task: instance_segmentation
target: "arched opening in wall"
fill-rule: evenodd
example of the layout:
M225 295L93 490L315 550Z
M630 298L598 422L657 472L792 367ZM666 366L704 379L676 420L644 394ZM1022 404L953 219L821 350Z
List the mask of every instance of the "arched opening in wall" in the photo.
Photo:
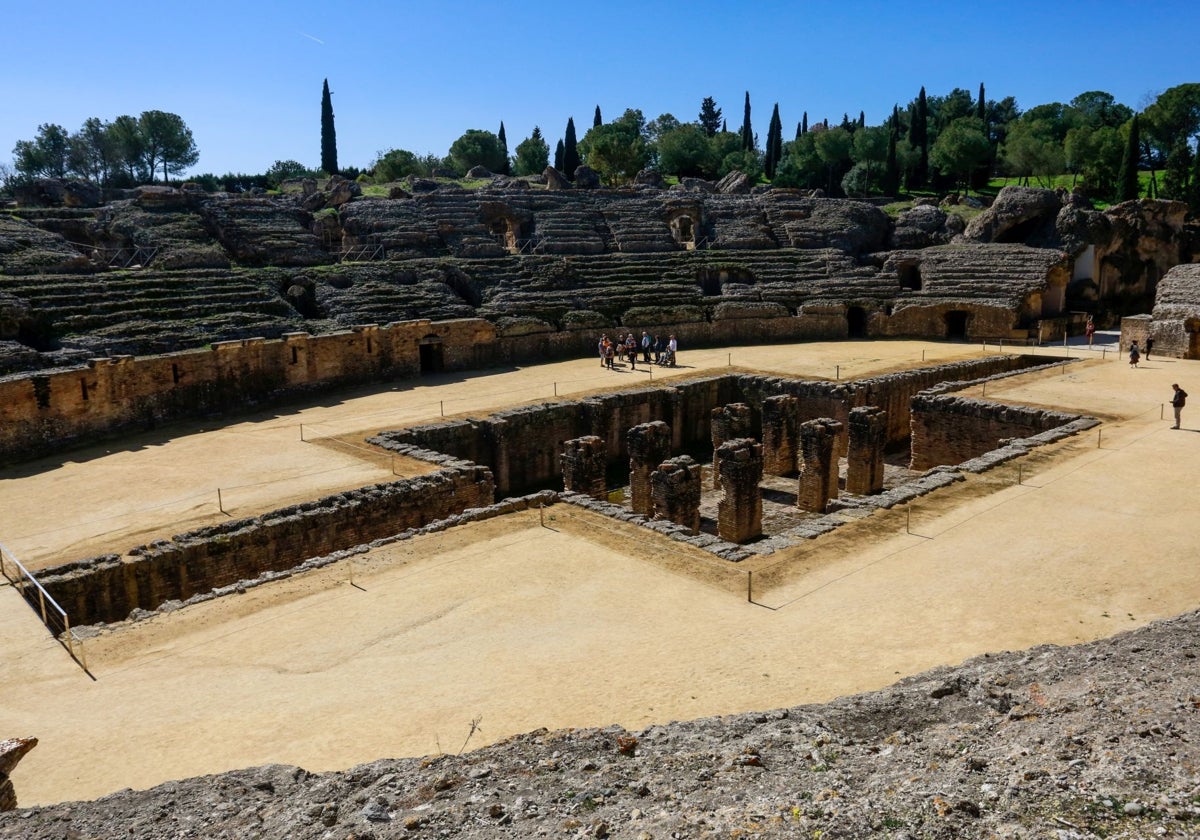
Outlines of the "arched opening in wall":
M491 234L502 247L514 253L518 250L518 234L517 225L510 219L503 216L492 221L490 227Z
M848 308L846 313L848 333L849 338L865 338L867 334L867 314L865 309L860 306L853 306Z
M720 296L722 292L722 284L723 274L720 270L708 268L701 268L698 273L698 278L703 296Z
M1044 291L1042 297L1042 317L1054 317L1062 314L1065 308L1066 290L1065 285L1052 283Z
M676 243L688 250L694 249L696 241L696 221L692 216L685 214L680 214L670 221L671 234Z
M419 341L419 358L421 375L428 375L442 372L444 364L443 351L444 346L441 337L436 335L427 335Z
M967 337L967 329L969 317L969 312L962 310L953 310L945 313L944 318L946 329L946 338L954 340L965 340Z
M913 291L920 291L922 287L922 279L919 266L917 263L899 265L897 271L901 288Z

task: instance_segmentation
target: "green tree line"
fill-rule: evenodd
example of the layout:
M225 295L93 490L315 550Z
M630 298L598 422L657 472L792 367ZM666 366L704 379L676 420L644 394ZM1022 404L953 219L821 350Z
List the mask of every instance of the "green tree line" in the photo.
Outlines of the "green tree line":
M39 124L35 138L16 142L13 150L15 172L19 178L55 177L77 177L105 186L127 186L152 182L161 174L163 182L197 164L199 154L191 131L177 114L150 109L137 116L123 115L108 122L92 116L74 133L55 123Z
M1138 198L1137 170L1151 173L1147 196L1185 200L1200 213L1200 83L1188 83L1165 90L1140 115L1105 91L1085 91L1067 103L1046 103L1023 111L1012 96L990 100L982 83L977 94L958 87L944 95L927 96L923 88L905 107L898 104L881 124L868 125L863 112L833 124L827 119L811 124L805 112L791 140L784 140L779 105L775 103L764 148L752 130L750 93L746 92L741 128L731 133L712 97L703 98L697 118L684 123L668 112L648 121L640 110L628 109L613 122L601 122L598 105L592 128L576 143L574 120L569 120L552 162L570 179L579 164L588 165L610 186L631 181L642 168L653 168L665 176L717 179L735 169L778 186L823 190L829 196L863 197L979 189L996 177L1011 178L1020 184L1049 186L1053 179L1069 174L1074 188L1101 202ZM373 165L376 175L428 174L440 166L460 174L478 164L498 172L496 134L472 129L456 141L446 159L389 150ZM536 174L550 163L549 146L539 126L507 162L516 175ZM408 163L401 172L385 164L399 155Z

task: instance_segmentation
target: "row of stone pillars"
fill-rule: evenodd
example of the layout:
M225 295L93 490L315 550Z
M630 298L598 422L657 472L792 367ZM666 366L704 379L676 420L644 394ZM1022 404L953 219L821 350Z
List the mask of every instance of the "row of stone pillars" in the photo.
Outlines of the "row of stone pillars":
M763 444L750 438L752 413L749 406L738 402L712 410L713 487L724 492L718 504L718 535L723 539L740 544L761 535L762 498L759 486L764 472L780 475L799 474L797 504L803 510L824 513L830 500L838 496L839 441L844 424L826 417L799 423L797 398L785 395L767 398L763 404ZM633 427L626 433L630 460L631 510L644 516L672 521L698 533L700 522L701 466L688 456L670 458L671 432L667 423L657 421ZM879 492L883 486L883 456L887 430L887 413L874 406L849 411L847 492L863 495ZM565 489L601 499L607 498L605 444L601 437L587 436L565 441L561 462Z

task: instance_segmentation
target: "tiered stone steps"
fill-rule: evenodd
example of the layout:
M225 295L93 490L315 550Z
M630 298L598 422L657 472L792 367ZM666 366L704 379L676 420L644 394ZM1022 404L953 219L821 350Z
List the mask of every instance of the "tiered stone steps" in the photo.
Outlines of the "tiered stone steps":
M33 314L66 346L105 347L113 352L142 353L186 348L213 341L257 335L276 336L283 332L303 328L301 318L266 282L268 278L235 271L208 271L184 274L138 270L101 272L85 278L68 275L0 277L0 288L25 301Z
M311 266L331 263L335 258L311 230L311 216L290 197L246 197L218 194L203 202L200 212L207 228L211 230L234 261L242 265Z
M881 272L884 277L895 277L898 285L900 276L897 266L907 263L919 266L920 290L904 290L900 297L993 304L1000 306L1017 306L1029 294L1045 287L1050 273L1057 268L1066 272L1068 260L1064 253L1048 249L1031 248L1023 245L974 244L936 246L914 251L897 251L890 254Z

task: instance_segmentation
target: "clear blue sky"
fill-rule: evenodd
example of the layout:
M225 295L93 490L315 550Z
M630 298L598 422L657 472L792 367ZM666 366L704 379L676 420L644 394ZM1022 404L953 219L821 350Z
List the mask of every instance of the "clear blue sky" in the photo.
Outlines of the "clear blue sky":
M280 158L318 166L321 82L328 77L333 95L340 165L368 166L381 150L399 148L442 155L467 128L496 131L503 119L510 151L539 124L552 149L572 116L582 138L598 104L606 121L633 106L650 119L667 112L684 122L696 119L702 97L713 96L732 129L741 125L744 92L750 91L754 129L764 140L773 104L779 104L786 140L806 110L812 122L865 112L868 124L882 123L895 103L905 105L924 86L930 96L985 84L989 100L1014 95L1021 108L1069 99L1086 90L1105 90L1136 110L1167 87L1200 80L1200 1L1154 2L975 2L678 2L470 2L360 0L355 3L257 0L194 2L64 0L50 5L18 0L0 0L6 78L0 134L0 162L10 163L15 141L34 138L39 123L55 122L74 132L91 115L107 120L152 109L178 113L192 130L201 156L193 172L262 172Z

